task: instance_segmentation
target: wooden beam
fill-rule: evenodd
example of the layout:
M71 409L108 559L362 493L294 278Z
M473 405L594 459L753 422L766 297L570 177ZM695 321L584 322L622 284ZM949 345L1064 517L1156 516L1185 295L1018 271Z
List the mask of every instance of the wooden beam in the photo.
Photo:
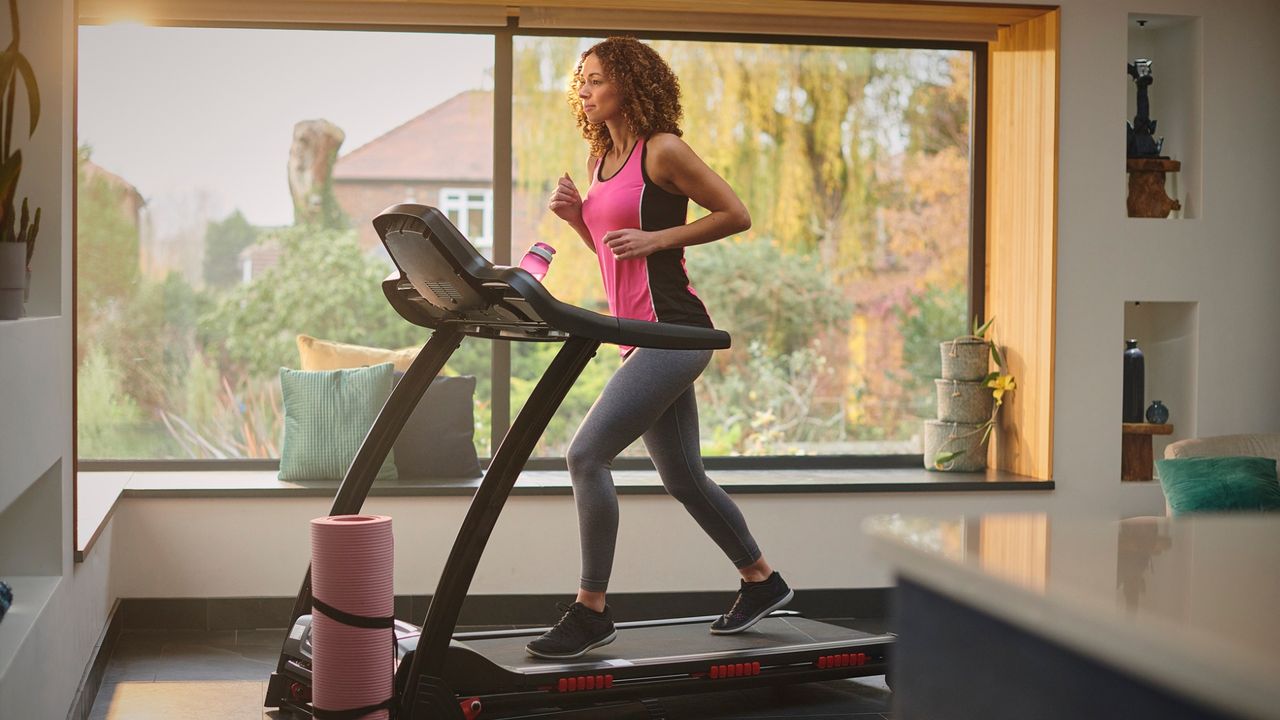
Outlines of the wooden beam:
M535 0L531 2L511 2L507 0L473 0L473 4L508 6L522 9L541 8L576 10L640 11L671 14L696 13L711 13L746 16L779 16L856 19L907 22L943 22L948 23L1012 25L1038 17L1054 10L1052 6L972 4L952 2L918 2L910 0L899 2L832 0L775 0L767 2L760 0ZM406 0L410 2L429 3L436 0Z
M348 25L373 25L502 26L508 16L519 17L526 27L599 27L603 29L670 29L754 33L794 33L914 39L994 40L992 28L1026 22L1053 10L1050 6L994 5L930 2L858 2L843 0L615 0L541 0L525 3L496 0L217 0L81 0L79 10L80 22L102 23L123 20L162 23L302 23ZM623 22L623 17L642 18L641 22ZM779 25L790 25L792 29L772 29Z
M1056 275L1057 147L1058 141L1059 13L1055 11L1001 30L989 49L988 206L986 249L986 316L995 317L994 336L1018 385L1017 390L1007 397L989 459L992 467L1041 479L1052 477Z
M843 18L824 18L800 16L777 16L692 12L675 13L629 10L611 10L535 7L520 9L520 28L586 28L603 31L693 31L752 34L879 38L984 42L995 40L998 26L994 24Z
M128 21L156 24L250 23L271 25L304 24L351 26L459 26L504 27L508 21L506 7L484 3L464 4L458 3L410 2L389 0L80 0L78 18L81 23L100 24Z

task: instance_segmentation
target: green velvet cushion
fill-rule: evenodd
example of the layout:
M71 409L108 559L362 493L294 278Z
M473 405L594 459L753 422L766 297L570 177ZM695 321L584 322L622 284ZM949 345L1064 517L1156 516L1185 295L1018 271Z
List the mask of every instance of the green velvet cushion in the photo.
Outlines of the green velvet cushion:
M393 383L393 364L385 363L363 368L316 371L300 371L281 368L280 375L285 417L279 476L280 480L342 480L358 449L391 391ZM389 452L378 473L376 480L394 480L397 476L393 453Z
M1158 460L1157 465L1161 484L1174 516L1195 512L1238 511L1269 511L1280 510L1280 482L1277 478L1277 467L1275 459L1258 457L1194 457L1188 458Z

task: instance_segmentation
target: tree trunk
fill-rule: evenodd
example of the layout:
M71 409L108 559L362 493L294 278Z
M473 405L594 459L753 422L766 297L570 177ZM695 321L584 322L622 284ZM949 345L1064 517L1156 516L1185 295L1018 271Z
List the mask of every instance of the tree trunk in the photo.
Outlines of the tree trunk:
M296 123L288 164L288 180L293 203L295 224L331 225L332 212L337 206L332 194L330 181L338 150L345 138L345 133L337 126L326 120L308 120Z

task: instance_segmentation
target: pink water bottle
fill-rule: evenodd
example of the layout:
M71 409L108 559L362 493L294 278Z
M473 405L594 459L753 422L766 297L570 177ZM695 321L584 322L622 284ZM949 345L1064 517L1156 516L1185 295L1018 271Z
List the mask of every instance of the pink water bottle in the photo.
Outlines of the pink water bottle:
M519 266L531 274L536 280L541 281L548 271L551 262L556 251L552 246L543 242L535 242L529 249L520 262Z

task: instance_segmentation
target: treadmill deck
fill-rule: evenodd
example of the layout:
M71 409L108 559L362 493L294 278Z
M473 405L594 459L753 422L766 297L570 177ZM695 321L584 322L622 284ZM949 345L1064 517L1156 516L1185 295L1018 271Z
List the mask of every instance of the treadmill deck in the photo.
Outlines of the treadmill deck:
M609 671L614 669L666 664L684 661L713 661L738 657L745 653L757 658L803 651L819 651L828 647L833 650L863 644L871 646L892 642L892 635L878 635L795 616L764 618L748 631L732 635L712 635L707 628L713 618L702 618L686 623L629 627L620 624L615 642L590 651L581 658L569 661L557 661L534 658L526 653L524 645L543 630L497 637L460 639L464 644L490 661L511 672L527 675L550 673Z

